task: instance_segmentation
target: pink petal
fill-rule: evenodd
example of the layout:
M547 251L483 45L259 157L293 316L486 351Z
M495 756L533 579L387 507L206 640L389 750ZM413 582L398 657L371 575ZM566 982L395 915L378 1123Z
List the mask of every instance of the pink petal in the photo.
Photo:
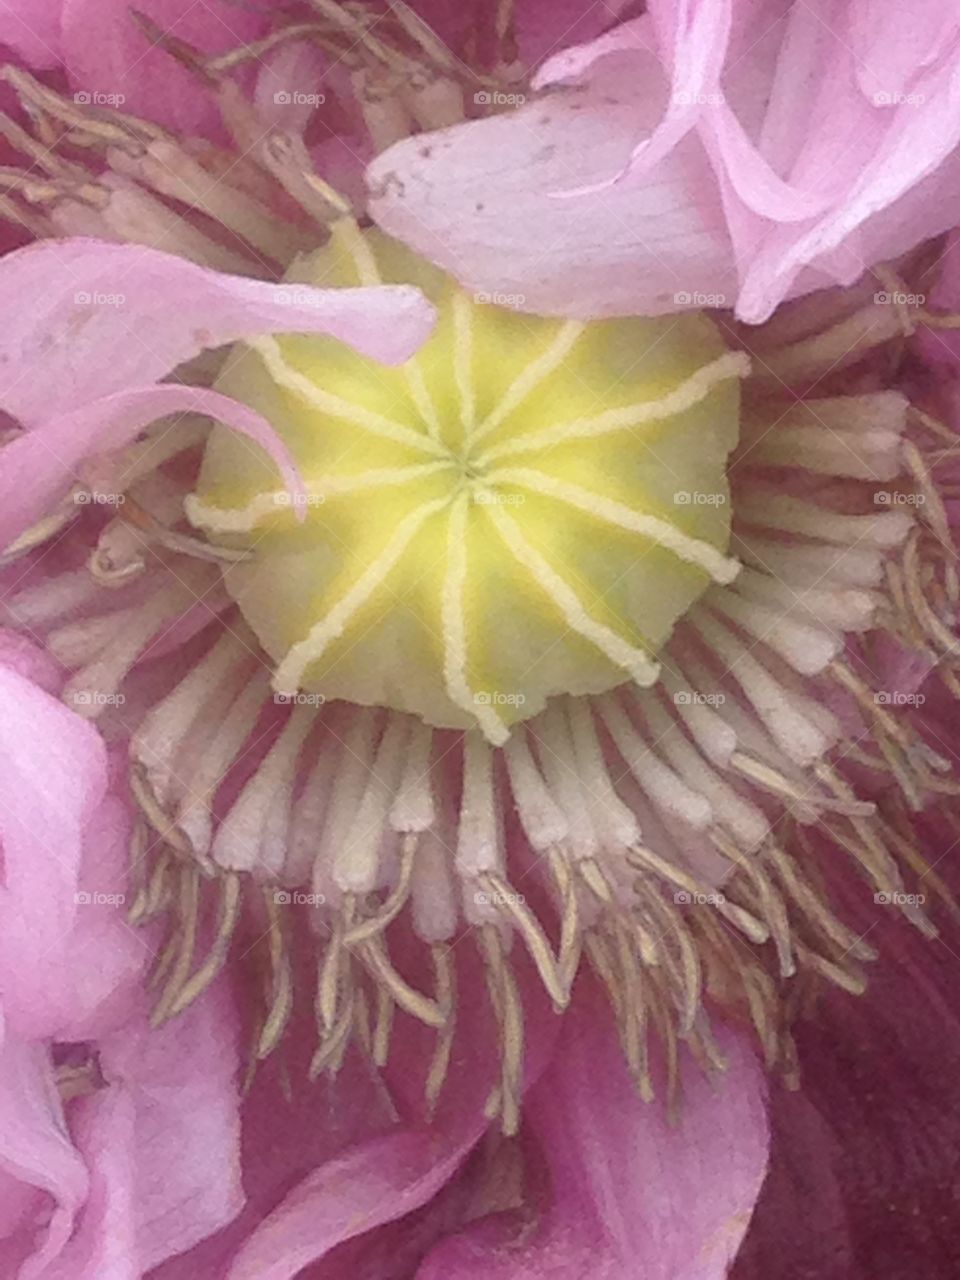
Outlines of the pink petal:
M63 57L72 83L78 89L119 96L121 110L156 120L178 133L209 135L222 131L214 96L206 85L148 37L134 22L128 0L62 0ZM139 0L135 7L152 19L166 33L209 54L222 53L256 39L265 30L266 18L253 6L241 6L225 0L205 0L201 5L188 0Z
M733 1276L738 1280L804 1280L873 1280L882 1276L953 1280L957 1273L955 1219L960 1143L960 1117L955 1102L955 1081L960 1071L960 1025L956 997L956 955L952 943L925 939L890 907L877 906L861 884L846 879L843 916L857 932L867 931L881 958L872 966L867 994L854 1000L837 990L825 992L814 1017L801 1020L795 1028L801 1075L800 1091L771 1090L773 1140L770 1171ZM955 833L952 824L916 817L914 828L919 847L956 894Z
M577 89L549 94L511 112L400 142L379 156L368 169L372 214L383 228L447 269L472 291L507 295L505 304L542 312L582 316L671 311L685 305L675 295L697 291L732 294L733 264L719 209L705 200L702 210L694 204L695 193L708 191L713 182L701 151L692 141L678 146L640 182L608 183L626 167L638 136L655 122L664 77L653 55L619 53L601 59L598 73ZM558 200L557 193L598 186L593 194Z
M35 1280L43 1274L46 1262L57 1253L71 1233L73 1219L87 1193L87 1173L68 1137L46 1047L27 1044L6 1030L0 1045L0 1171L24 1185L39 1188L51 1198L52 1206L45 1231L36 1232L43 1220L23 1222L21 1229L35 1237L29 1260L17 1273L18 1280Z
M228 1280L291 1280L302 1268L340 1244L417 1208L431 1198L452 1175L476 1136L450 1144L439 1133L407 1131L376 1139L348 1150L343 1156L333 1159L303 1180L241 1250L228 1274Z
M165 384L115 392L43 423L9 443L0 453L0 546L6 546L64 497L83 459L122 447L153 421L172 413L198 412L221 420L262 447L276 463L284 483L292 493L302 492L302 483L289 452L263 417L246 406L215 391L176 384Z
M0 888L0 974L9 974L4 985L34 959L64 959L77 909L76 900L84 826L102 797L106 779L105 751L98 733L71 710L12 671L0 667L0 698L5 712L0 717L0 832L3 848L3 884Z
M4 6L2 42L17 52L31 66L40 69L51 69L61 61L60 23L63 0L17 0L17 4L9 3Z
M126 920L131 823L128 809L117 797L109 796L101 803L86 826L77 883L75 924L61 947L45 951L16 933L9 944L0 944L4 999L9 1023L22 1036L33 1039L53 1037L61 1041L74 1042L93 1039L118 1026L139 1006L144 971L154 957L154 936L131 928Z
M78 1226L43 1274L43 1280L137 1280L172 1255L182 1252L231 1220L241 1209L238 1059L232 1000L221 982L178 1018L159 1030L150 1030L142 1014L121 1031L101 1042L99 1060L107 1087L78 1101L71 1107L71 1131L89 1172L89 1189Z
M429 332L435 312L417 290L407 286L330 290L275 284L215 272L169 254L137 246L75 239L34 245L0 259L0 303L9 322L0 338L0 407L29 426L113 392L147 386L204 350L272 332L324 333L341 339L369 357L393 364L408 359Z
M497 1219L482 1221L477 1227L437 1248L417 1273L417 1280L438 1280L454 1274L460 1280L537 1280L548 1275L590 1276L600 1280L722 1280L742 1238L764 1177L767 1155L766 1088L762 1070L739 1037L726 1032L719 1041L730 1066L714 1086L687 1055L684 1067L680 1124L670 1125L662 1098L650 1104L641 1102L629 1077L601 994L583 987L576 1009L568 1013L552 1064L526 1098L525 1117L541 1146L549 1177L549 1204L532 1233L527 1221L508 1238Z

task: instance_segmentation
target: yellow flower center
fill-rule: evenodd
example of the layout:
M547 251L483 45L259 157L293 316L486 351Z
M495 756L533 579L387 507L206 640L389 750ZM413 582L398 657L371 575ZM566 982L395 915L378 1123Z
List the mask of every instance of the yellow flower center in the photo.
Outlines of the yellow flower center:
M275 687L412 712L436 727L480 727L492 742L504 742L512 724L538 713L553 694L599 693L630 680L650 685L658 673L655 657L674 625L711 581L731 581L737 566L726 557L730 523L726 461L736 442L743 358L726 350L711 322L701 314L579 323L533 316L500 304L508 300L467 295L450 279L381 234L343 222L325 247L298 264L290 285L350 286L373 281L417 283L439 308L437 328L415 358L396 368L380 366L332 339L291 334L234 349L216 387L262 412L289 447L306 483L305 511L296 513L271 461L230 430L214 427L188 515L212 537L252 549L252 556L227 572L227 583L241 611L276 664Z

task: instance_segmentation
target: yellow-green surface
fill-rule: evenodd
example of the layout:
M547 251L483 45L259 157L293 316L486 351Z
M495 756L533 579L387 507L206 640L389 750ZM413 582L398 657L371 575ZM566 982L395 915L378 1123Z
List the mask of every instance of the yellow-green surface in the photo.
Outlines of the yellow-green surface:
M274 378L260 349L232 351L217 388L262 412L290 448L311 496L301 524L285 501L275 466L246 440L219 426L212 431L190 515L214 539L255 548L255 557L227 574L228 587L279 670L278 681L360 703L413 711L435 726L466 727L477 722L473 706L490 706L504 727L536 713L553 693L600 692L632 678L630 672L575 626L547 583L560 581L587 618L626 646L655 655L677 620L709 584L708 574L652 539L570 504L570 487L655 517L723 552L730 536L726 459L737 438L739 382L729 377L680 414L610 430L583 427L525 450L517 447L546 429L660 399L725 351L713 324L700 314L591 322L580 334L563 323L459 296L456 284L375 231L360 239L385 282L418 283L439 307L437 329L408 367L389 368L361 357L336 340L302 335L278 337L273 355L319 390L348 404L340 418ZM295 280L326 286L358 284L357 238L347 230L295 268ZM485 424L516 380L553 352L555 367L492 428ZM396 440L369 428L349 405L407 429ZM534 474L534 487L565 485L565 497L538 492L503 473L506 467ZM228 513L248 508L250 529L240 532ZM400 554L397 541L423 518ZM485 711L487 735L497 738L496 724ZM382 577L363 599L370 577Z

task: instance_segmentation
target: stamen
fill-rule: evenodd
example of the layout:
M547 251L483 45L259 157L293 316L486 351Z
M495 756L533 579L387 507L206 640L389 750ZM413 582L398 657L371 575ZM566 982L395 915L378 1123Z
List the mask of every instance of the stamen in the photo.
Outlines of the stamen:
M255 1056L257 1060L266 1059L279 1042L292 1012L293 997L291 964L287 945L282 926L280 909L274 891L265 885L262 896L266 908L268 923L267 941L270 970L270 988L268 998L268 1011L256 1045Z
M444 1020L438 1032L436 1048L430 1066L425 1085L425 1096L428 1114L432 1116L448 1073L456 1025L456 965L452 962L449 947L434 944L431 948L436 984L436 1002Z
M514 978L505 960L502 938L494 925L483 925L478 932L478 939L485 959L488 988L499 1029L501 1061L501 1078L499 1087L492 1092L484 1111L490 1120L500 1115L505 1136L513 1136L519 1128L519 1109L523 1053L523 1026L522 1009Z

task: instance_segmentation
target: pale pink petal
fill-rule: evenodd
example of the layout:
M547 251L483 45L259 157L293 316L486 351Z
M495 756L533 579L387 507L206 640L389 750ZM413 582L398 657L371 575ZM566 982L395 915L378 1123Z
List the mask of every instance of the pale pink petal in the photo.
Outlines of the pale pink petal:
M400 142L379 156L368 169L372 214L381 226L451 272L471 291L503 295L503 304L536 311L582 316L669 311L688 304L676 296L696 291L733 295L735 282L729 244L715 200L694 201L713 184L704 155L692 139L679 145L640 182L607 183L627 165L638 135L654 124L663 90L663 75L653 55L615 53L605 58L582 88L551 94L508 113ZM562 193L596 184L603 188L575 198L558 198Z
M124 446L149 424L169 414L195 412L219 419L263 448L277 465L282 480L292 493L302 492L302 482L287 449L264 418L246 406L215 391L176 384L165 384L115 392L41 424L16 438L0 452L0 546L6 546L65 495L84 459Z
M323 333L345 341L366 355L390 364L406 360L429 333L435 312L417 290L407 286L325 290L302 286L286 286L219 273L149 248L77 239L34 245L0 259L0 303L9 320L0 338L0 407L29 425L114 392L149 385L206 349L273 332Z
M729 1070L713 1085L688 1056L683 1069L683 1097L679 1124L671 1126L662 1100L644 1105L629 1077L601 995L593 987L568 1015L551 1065L525 1099L525 1117L549 1167L548 1203L536 1227L494 1218L437 1248L417 1273L417 1279L536 1280L548 1276L589 1276L594 1280L722 1280L744 1234L765 1173L767 1157L766 1088L762 1070L742 1040L730 1032L719 1038Z
M3 994L8 1022L20 1035L33 1039L53 1037L66 1042L86 1041L114 1029L140 1005L144 972L153 961L156 938L152 933L133 929L127 921L131 819L127 806L116 797L108 796L91 816L84 832L82 855L77 879L75 924L60 948L41 950L15 929L10 944L0 943Z
M848 157L840 172L849 179L846 191L811 226L774 228L747 267L738 305L740 317L756 324L768 318L779 301L790 292L800 272L849 243L861 252L860 268L903 251L914 243L948 229L956 220L956 198L960 177L955 164L939 175L938 171L960 142L960 115L949 109L949 104L960 102L960 67L955 60L924 75L917 93L921 102L884 106L865 100L842 111L841 96L848 88L850 68L845 62L833 77L824 76L820 89L825 111L844 123L829 140L831 150L845 143ZM896 207L929 180L922 202L913 201L909 220ZM806 165L826 170L830 162L826 138L818 156L810 153ZM885 218L886 234L877 235L872 219ZM857 234L868 237L858 245L851 239ZM867 149L861 144L872 137L876 140Z
M64 960L76 914L80 859L85 825L100 801L106 781L105 750L97 731L57 700L12 671L0 667L0 702L5 710L0 719L0 834L3 851L3 883L0 889L0 974L14 974L34 959Z

